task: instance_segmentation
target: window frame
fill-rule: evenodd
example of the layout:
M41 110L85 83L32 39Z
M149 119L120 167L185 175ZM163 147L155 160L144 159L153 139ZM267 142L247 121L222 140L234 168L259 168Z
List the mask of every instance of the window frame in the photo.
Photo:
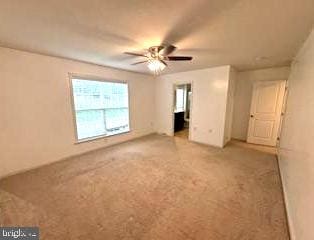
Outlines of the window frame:
M117 79L108 79L96 76L90 75L78 74L72 73L68 73L69 77L70 96L71 102L71 109L73 122L74 130L74 135L75 141L73 143L78 144L95 140L98 140L103 138L107 139L108 138L117 136L130 133L132 131L131 124L131 120L130 99L130 90L129 83L130 82ZM77 125L76 117L76 113L74 99L73 85L72 82L73 79L96 81L102 82L117 83L122 83L127 85L128 93L128 108L129 126L129 130L127 131L114 134L110 135L104 135L106 134L80 139L78 138Z

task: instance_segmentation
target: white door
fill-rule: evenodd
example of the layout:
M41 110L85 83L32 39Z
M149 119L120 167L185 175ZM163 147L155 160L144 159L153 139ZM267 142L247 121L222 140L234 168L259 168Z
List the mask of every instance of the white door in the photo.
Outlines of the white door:
M285 91L285 87L286 81L262 81L254 84L253 91L250 116L248 135L247 142L252 143L265 145L272 146L276 146L281 119L282 109Z

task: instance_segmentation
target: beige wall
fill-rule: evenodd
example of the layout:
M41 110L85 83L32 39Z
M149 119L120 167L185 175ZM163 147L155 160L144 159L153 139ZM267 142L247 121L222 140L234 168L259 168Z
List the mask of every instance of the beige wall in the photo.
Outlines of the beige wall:
M155 101L154 78L150 76L123 71L57 58L28 53L4 48L0 48L0 149L0 177L56 161L66 157L109 145L154 132L154 115ZM130 103L131 129L130 133L79 144L74 144L75 140L68 75L69 72L90 75L112 80L125 80L129 82L130 94Z
M172 107L173 103L173 88L174 84L188 83L192 82L192 102L191 111L190 132L191 134L190 139L194 141L221 147L224 145L224 136L226 112L228 86L229 84L230 66L223 66L221 67L211 68L166 75L163 75L157 78L156 85L156 100L157 132L169 135L173 135L173 111Z
M288 93L286 113L284 118L280 144L280 167L283 179L284 190L287 204L291 230L292 240L314 240L314 230L313 226L314 220L314 31L313 31L301 50L298 55L294 64L292 65L291 74L288 80Z
M281 67L279 68L271 68L259 70L240 72L237 73L236 86L234 102L233 122L232 131L232 137L237 139L246 140L247 136L248 127L249 121L251 100L253 88L253 83L257 81L272 80L287 80L290 72L290 67Z

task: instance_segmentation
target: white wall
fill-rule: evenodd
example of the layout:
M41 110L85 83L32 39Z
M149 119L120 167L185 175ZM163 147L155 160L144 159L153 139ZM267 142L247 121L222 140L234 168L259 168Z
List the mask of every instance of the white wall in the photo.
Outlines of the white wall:
M234 103L233 122L232 131L232 137L238 139L243 140L247 140L247 134L249 122L250 114L250 108L254 82L258 81L271 80L287 80L290 72L290 67L282 67L278 68L270 68L266 69L249 71L239 72L237 74L235 94Z
M288 209L292 239L303 240L314 240L314 230L313 226L314 220L314 129L314 31L313 31L296 58L296 62L292 65L291 74L288 80L288 93L286 113L284 119L280 144L280 167L283 179L284 190Z
M66 157L109 145L154 132L155 101L154 78L150 76L123 71L57 58L28 53L4 48L0 48L0 124L0 177L56 161ZM68 76L69 72L100 77L112 80L128 80L130 90L130 98L131 132L129 133L79 144L74 144L75 138Z
M157 120L156 124L158 132L173 135L173 111L172 107L173 103L173 89L174 84L192 83L192 107L190 127L190 139L194 141L216 146L222 147L224 143L225 115L226 111L228 84L229 82L230 66L219 67L199 70L159 76L156 81L156 112Z

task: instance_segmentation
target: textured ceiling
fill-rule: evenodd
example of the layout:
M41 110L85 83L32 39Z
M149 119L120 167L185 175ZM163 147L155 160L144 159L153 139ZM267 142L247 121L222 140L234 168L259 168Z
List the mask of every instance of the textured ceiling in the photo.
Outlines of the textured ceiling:
M193 62L180 62L170 63L165 73L177 72L229 64L241 70L288 65L296 52L311 30L314 20L314 0L308 0L158 0L29 0L25 1L17 0L0 0L0 45L54 56L58 56L138 72L149 72L145 64L134 66L129 65L143 58L123 55L125 51L140 51L150 46L165 43L173 44L178 47L176 55L190 55L194 57Z

